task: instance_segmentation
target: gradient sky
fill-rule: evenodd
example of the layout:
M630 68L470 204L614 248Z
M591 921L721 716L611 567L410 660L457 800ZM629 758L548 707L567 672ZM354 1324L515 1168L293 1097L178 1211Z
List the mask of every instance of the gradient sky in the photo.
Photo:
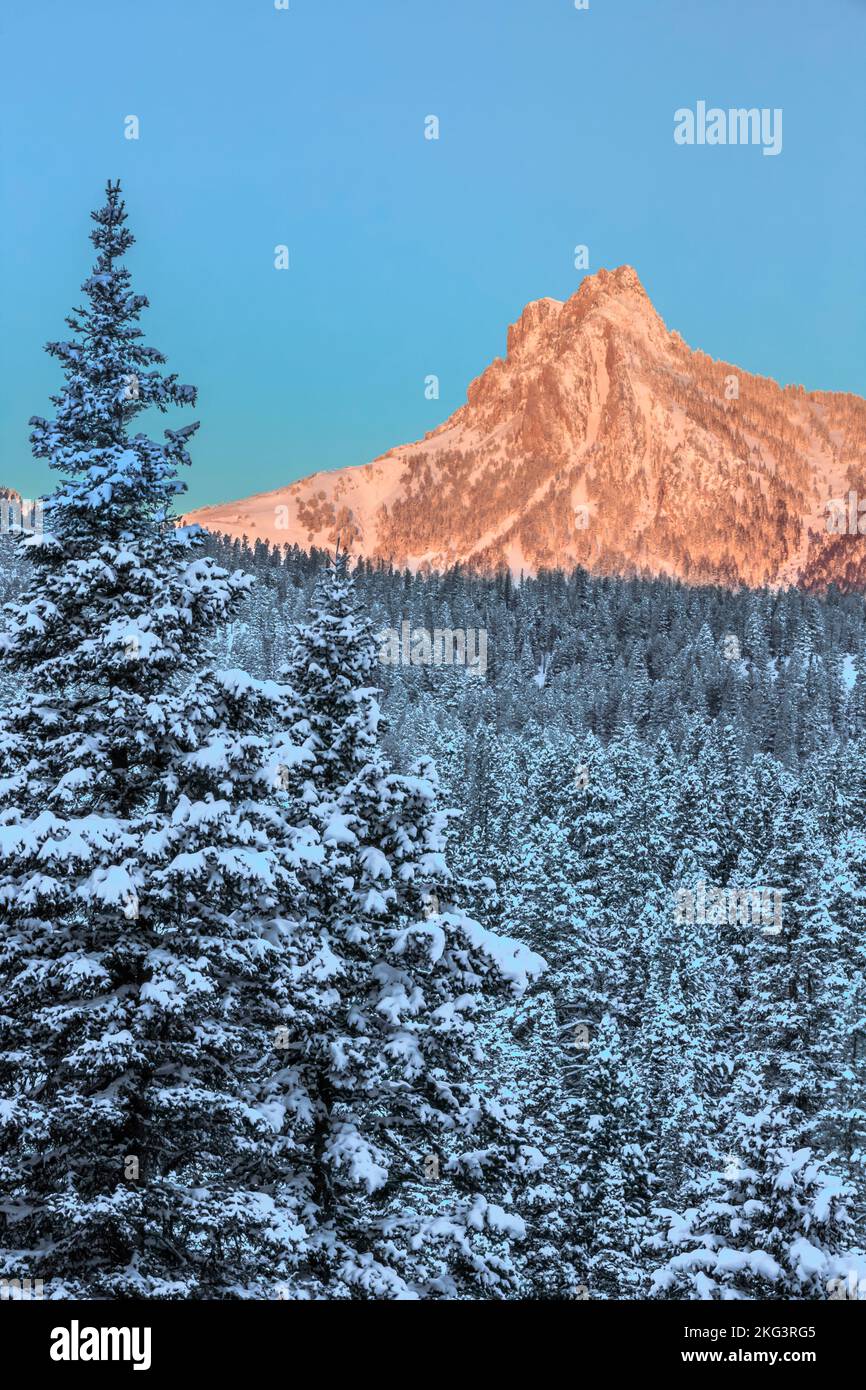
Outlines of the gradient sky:
M274 488L321 468L361 463L430 429L464 401L467 383L504 350L506 326L532 298L573 294L584 274L573 266L575 244L588 244L591 270L633 263L662 317L693 346L785 383L866 393L866 96L866 0L591 0L588 12L565 0L296 0L283 12L270 0L18 1L0 20L0 478L32 497L50 485L51 471L29 459L27 419L46 412L60 376L41 344L59 335L90 264L89 215L108 177L121 177L137 245L129 257L136 289L152 300L142 326L182 378L201 389L189 502L196 505ZM682 148L673 143L674 112L703 98L709 105L783 108L783 151L773 159L754 147ZM278 242L290 246L291 270L272 268ZM139 116L140 140L124 139L124 116ZM439 375L441 399L425 400L424 379ZM435 113L441 139L424 140L424 120Z

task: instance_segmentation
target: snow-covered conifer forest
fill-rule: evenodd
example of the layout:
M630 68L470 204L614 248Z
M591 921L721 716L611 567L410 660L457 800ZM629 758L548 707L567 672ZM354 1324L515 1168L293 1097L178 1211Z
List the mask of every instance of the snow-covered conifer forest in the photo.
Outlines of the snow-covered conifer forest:
M132 243L119 188L111 183L91 232L97 258L65 340L47 346L63 373L49 416L31 421L33 452L58 471L40 533L0 538L2 701L0 708L0 1279L42 1279L46 1297L99 1299L826 1300L866 1280L866 619L859 596L692 588L671 582L546 572L533 579L404 573L350 558L227 540L174 525L193 444L195 394L146 342L125 256ZM424 660L383 662L382 632L484 631L486 672ZM160 441L137 425L171 408L173 423Z

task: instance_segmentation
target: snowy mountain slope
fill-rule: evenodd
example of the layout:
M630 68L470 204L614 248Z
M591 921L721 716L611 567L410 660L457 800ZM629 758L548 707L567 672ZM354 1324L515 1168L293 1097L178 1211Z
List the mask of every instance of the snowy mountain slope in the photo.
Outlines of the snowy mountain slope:
M355 552L417 569L462 563L482 571L509 566L515 572L579 563L599 572L677 575L693 582L796 583L807 571L826 581L825 569L849 568L860 538L825 535L826 500L858 487L866 430L866 402L857 396L780 386L692 350L661 321L632 267L588 276L570 300L534 300L508 330L507 351L470 384L465 404L421 441L400 446L366 465L312 475L286 488L194 511L186 517L216 532L330 548L338 540Z

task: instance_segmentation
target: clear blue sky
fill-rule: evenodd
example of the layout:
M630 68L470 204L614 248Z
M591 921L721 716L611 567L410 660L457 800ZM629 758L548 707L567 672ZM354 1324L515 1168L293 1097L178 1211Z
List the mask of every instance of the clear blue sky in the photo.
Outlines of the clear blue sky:
M506 326L533 297L571 295L580 283L572 248L588 244L591 270L633 263L664 319L694 346L785 382L866 393L866 0L592 0L586 12L567 0L293 0L286 12L265 0L43 0L6 7L0 30L0 480L35 496L52 476L29 458L27 419L47 411L58 368L40 351L46 339L59 336L90 262L89 219L107 177L122 178L137 245L131 257L136 287L152 300L143 326L180 376L201 388L189 500L197 504L271 489L319 468L359 463L434 426L463 401L468 381L504 348ZM678 147L673 140L673 112L701 100L716 105L783 108L783 151L774 159L751 147ZM291 270L272 268L277 243L290 246ZM424 378L440 376L441 400L425 400ZM124 116L140 119L140 140L124 139ZM424 140L424 118L440 118L440 140Z

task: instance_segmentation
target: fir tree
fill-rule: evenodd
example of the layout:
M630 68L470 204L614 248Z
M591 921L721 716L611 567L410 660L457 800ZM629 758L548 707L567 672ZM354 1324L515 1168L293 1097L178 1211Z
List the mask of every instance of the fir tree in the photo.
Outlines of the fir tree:
M724 1168L708 1179L701 1204L681 1215L669 1211L660 1213L665 1226L656 1247L670 1252L668 1260L653 1276L653 1296L669 1299L713 1299L822 1300L828 1298L832 1280L842 1266L852 1231L847 1209L848 1191L843 1181L827 1169L809 1148L795 1148L791 1142L791 1117L776 1094L768 1095L759 1111L745 1114L735 1102L749 1097L753 1106L758 1091L747 1085L736 1093L726 1133L729 1150Z
M653 1183L640 1139L641 1093L635 1071L624 1055L619 1031L614 1019L607 1014L590 1042L575 1119L576 1153L576 1237L579 1248L579 1259L590 1298L638 1298L641 1275L638 1256L645 1231L646 1205Z
M194 403L195 390L161 374L162 354L142 345L138 320L147 300L133 293L122 257L132 244L118 185L110 183L92 235L98 258L84 289L89 304L69 317L72 338L48 346L66 375L53 420L33 420L33 446L64 478L46 505L46 531L27 542L31 587L10 610L2 658L26 680L27 697L4 715L6 774L0 787L0 1156L2 1273L45 1277L56 1296L127 1297L264 1296L301 1236L294 1212L274 1198L271 1116L250 1104L284 1008L279 921L295 894L301 842L275 809L270 791L275 758L266 723L291 723L284 697L237 672L211 673L202 658L215 625L231 617L250 580L221 570L170 517L193 426L167 431L164 445L128 428L141 409ZM279 757L291 761L302 754L284 733Z
M408 775L391 772L379 745L379 710L371 680L376 649L371 628L358 609L346 556L341 556L316 590L310 622L297 633L288 674L306 713L315 762L299 793L326 852L310 886L316 903L309 927L290 947L293 963L292 1023L283 1072L268 1082L267 1101L285 1110L286 1184L310 1234L296 1287L315 1296L369 1298L504 1297L518 1289L525 1222L512 1200L538 1165L513 1111L491 1092L481 1069L476 1017L485 996L521 991L542 962L522 947L494 936L466 914L445 858L448 814L438 809L435 773L429 762Z
M482 1030L484 1053L494 1073L504 1102L524 1113L526 1147L522 1153L523 1187L521 1209L526 1221L526 1237L520 1248L522 1296L544 1300L572 1299L583 1295L580 1253L576 1241L577 1198L574 1160L576 1104L553 995L545 987L546 976L520 999L494 1012Z

